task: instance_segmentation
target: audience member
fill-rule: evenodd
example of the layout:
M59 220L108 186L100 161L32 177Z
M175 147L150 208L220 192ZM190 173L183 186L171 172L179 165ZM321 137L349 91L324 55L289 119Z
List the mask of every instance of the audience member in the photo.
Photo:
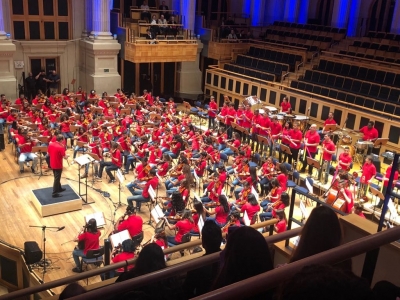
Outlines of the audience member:
M63 300L86 293L86 289L76 282L72 283L70 283L70 284L66 286L59 296L58 300Z
M186 298L193 298L208 292L217 274L218 268L218 263L213 263L215 264L207 265L202 267L188 272L183 286L184 293ZM202 239L202 245L205 250L204 256L220 251L220 247L222 240L222 233L220 227L211 220L207 220L205 223L201 233Z

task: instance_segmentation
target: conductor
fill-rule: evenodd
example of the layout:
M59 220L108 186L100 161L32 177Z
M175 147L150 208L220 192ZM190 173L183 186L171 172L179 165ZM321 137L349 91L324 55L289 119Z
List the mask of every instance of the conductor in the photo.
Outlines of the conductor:
M69 155L65 151L65 145L63 144L64 136L60 134L56 136L56 141L51 143L48 148L48 153L50 157L50 167L52 168L54 177L52 198L61 197L60 193L66 190L62 187L60 181L63 168L63 158L68 160Z

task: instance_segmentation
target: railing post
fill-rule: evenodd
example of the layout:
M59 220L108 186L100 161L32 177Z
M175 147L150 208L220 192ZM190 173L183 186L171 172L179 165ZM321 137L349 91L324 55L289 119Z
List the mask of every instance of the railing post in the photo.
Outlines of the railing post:
M104 259L104 263L106 266L111 264L110 263L111 244L109 239L105 239L104 242L104 246L105 250L104 255L105 255ZM106 272L105 275L105 279L109 279L110 278L109 275L110 275L109 272Z
M290 206L289 213L287 228L287 230L291 230L292 220L293 215L294 211L294 207L295 203L296 191L294 187L292 190ZM289 245L289 240L288 238L285 242L285 247L288 247Z

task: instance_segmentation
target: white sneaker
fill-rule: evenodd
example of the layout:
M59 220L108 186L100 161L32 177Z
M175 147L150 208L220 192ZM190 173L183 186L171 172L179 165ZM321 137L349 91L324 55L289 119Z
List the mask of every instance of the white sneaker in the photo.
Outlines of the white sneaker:
M26 162L26 166L29 167L30 167L30 162Z

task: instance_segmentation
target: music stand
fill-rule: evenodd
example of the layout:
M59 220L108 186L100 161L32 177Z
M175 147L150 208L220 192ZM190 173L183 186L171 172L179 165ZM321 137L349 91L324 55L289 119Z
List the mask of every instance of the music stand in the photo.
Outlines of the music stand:
M116 177L118 181L119 185L118 189L119 191L119 195L118 199L119 199L118 203L116 205L116 209L121 206L125 205L127 204L121 203L121 184L123 184L125 179L124 175L122 174L121 169L118 169L116 172Z
M306 159L307 160L307 164L319 170L320 170L321 166L320 162L317 160L307 156Z
M39 136L35 138L41 142L41 143L48 144L50 139L50 137L46 136Z
M324 127L324 132L328 132L335 131L337 128L337 124L329 124Z
M228 145L228 146L237 156L239 153L239 152L238 148L235 147L231 145Z
M80 167L85 166L95 160L90 156L91 155L85 154L73 160L78 163L78 175L79 195L85 203L86 204L88 204L87 199L87 175L85 178L85 183L84 181L85 187L85 194L81 194L81 182Z
M379 138L377 139L376 139L373 145L374 148L380 148L382 146L386 145L389 139L387 138Z
M120 116L124 115L122 114L129 115L130 115L131 111L131 109L129 108L124 108L120 110Z
M95 181L94 175L95 176L94 168L94 164L96 161L99 162L101 161L100 157L97 154L93 153L86 153L93 158L93 161L91 162L92 168L92 185L94 185Z
M33 146L32 149L32 153L39 153L39 165L40 171L38 179L39 180L41 176L46 175L48 174L43 174L42 167L42 153L46 153L48 151L48 147L46 146Z
M270 140L269 142L268 138L265 137L260 135L257 135L258 141L259 144L263 145L267 145L268 148L270 144ZM264 147L261 148L264 149ZM262 156L262 153L261 154Z
M110 106L115 109L117 109L120 105L120 103L118 102L109 102Z
M70 125L69 127L71 132L77 132L81 126L77 125Z
M288 146L281 143L280 146L281 151L286 154L288 155L292 155L292 154L289 147Z

